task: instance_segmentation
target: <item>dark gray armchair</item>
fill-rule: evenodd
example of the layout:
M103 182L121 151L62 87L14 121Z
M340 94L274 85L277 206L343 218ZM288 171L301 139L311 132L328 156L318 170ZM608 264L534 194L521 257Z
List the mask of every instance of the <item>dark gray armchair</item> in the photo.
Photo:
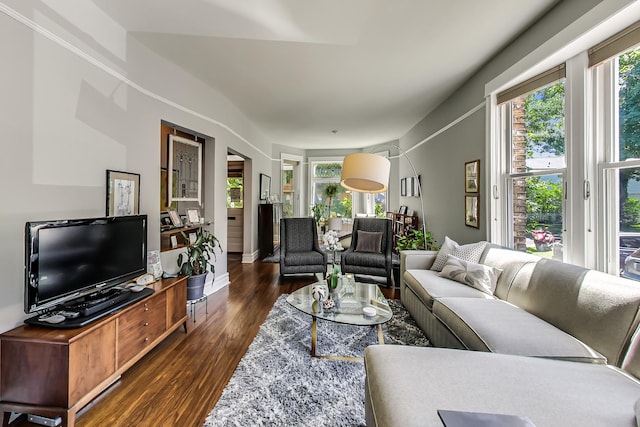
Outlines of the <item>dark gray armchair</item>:
M321 250L318 241L317 226L314 218L282 218L280 221L280 274L307 273L321 273L325 276L327 269L327 262L328 258L327 253Z
M350 247L341 254L341 269L343 273L351 273L355 274L386 277L388 287L392 285L392 227L391 220L379 218L356 218L354 222Z

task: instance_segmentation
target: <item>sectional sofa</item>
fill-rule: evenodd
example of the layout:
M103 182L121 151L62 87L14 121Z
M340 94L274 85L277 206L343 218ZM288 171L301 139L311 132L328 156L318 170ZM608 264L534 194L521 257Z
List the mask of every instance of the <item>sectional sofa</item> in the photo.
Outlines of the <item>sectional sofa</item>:
M553 260L545 259L483 242L461 246L447 238L440 251L404 251L401 255L401 300L435 347L371 346L365 352L366 384L365 385L367 426L442 426L437 410L449 410L526 416L537 426L637 426L635 404L640 398L640 339L639 335L640 283Z

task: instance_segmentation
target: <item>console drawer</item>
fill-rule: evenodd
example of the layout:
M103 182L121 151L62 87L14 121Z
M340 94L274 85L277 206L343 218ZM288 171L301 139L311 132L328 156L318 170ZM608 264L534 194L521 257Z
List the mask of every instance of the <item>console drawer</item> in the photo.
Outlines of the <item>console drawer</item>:
M164 292L160 294L154 295L135 306L119 317L118 322L118 366L122 366L143 350L147 346L154 342L166 329L166 296Z

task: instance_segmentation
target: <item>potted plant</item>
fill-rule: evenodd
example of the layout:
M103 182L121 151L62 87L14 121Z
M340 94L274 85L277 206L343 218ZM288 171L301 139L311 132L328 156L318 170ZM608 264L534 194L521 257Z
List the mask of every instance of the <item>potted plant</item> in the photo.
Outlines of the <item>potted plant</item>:
M189 276L187 286L187 300L196 300L203 297L204 286L207 273L210 271L215 275L215 268L211 261L216 259L215 249L218 248L222 252L221 244L216 237L207 230L201 227L196 231L196 238L194 242L186 247L186 251L178 255L177 263L180 268L180 273ZM187 243L189 239L184 232L180 232Z
M424 233L421 229L409 229L404 235L399 237L396 246L398 251L403 250L415 250L419 249L438 250L439 248L432 236L431 232L427 231L426 240Z
M328 197L328 214L327 218L331 218L331 213L332 199L338 194L339 188L338 184L329 184L325 187L324 194L327 199Z

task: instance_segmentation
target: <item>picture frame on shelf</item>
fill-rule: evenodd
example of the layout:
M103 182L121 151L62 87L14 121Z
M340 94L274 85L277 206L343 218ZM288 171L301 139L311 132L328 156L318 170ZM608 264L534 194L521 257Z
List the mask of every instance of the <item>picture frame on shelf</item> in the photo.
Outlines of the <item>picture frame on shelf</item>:
M140 187L140 174L113 170L106 170L106 216L115 216L138 215L139 211Z
M263 200L268 201L270 196L270 187L271 177L267 175L261 173L260 176L260 200Z
M187 210L186 208L186 213L187 223L190 224L198 224L201 222L199 209L197 208L188 208Z
M480 160L472 160L474 161L465 162L465 180L464 178L465 186L465 193L478 193L480 184L479 180L480 178Z
M399 208L398 213L404 215L408 214L407 213L407 206L403 205L402 204Z
M465 195L465 225L471 227L475 228L479 228L479 195Z
M172 209L167 210L169 217L171 220L173 226L176 227L183 227L183 222L180 216L177 211L178 210Z

